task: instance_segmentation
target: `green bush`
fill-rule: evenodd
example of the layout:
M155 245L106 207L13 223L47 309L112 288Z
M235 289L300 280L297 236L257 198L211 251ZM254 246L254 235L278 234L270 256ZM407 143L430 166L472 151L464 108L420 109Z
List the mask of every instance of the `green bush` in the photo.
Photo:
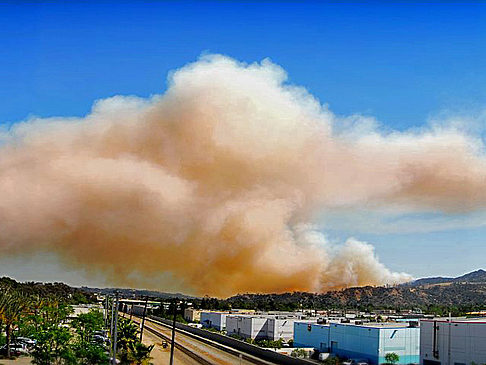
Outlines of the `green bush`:
M303 349L295 349L291 352L291 356L297 358L306 358L307 356L307 352Z
M400 359L398 354L391 352L393 353L387 353L385 356L385 361L390 364L394 364L398 362L399 362Z

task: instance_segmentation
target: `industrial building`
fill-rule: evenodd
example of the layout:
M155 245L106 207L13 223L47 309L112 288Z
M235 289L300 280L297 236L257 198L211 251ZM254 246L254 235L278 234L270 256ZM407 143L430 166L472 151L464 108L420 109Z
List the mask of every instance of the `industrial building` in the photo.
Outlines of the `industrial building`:
M227 312L205 311L200 313L200 321L203 327L216 329L219 331L223 331L226 327L226 317L231 313Z
M244 338L276 340L282 339L287 341L293 338L294 322L299 319L292 317L280 316L272 315L228 315L226 318L226 331L228 335L236 335Z
M328 352L338 356L365 360L372 364L380 364L385 362L385 354L394 352L400 357L399 364L419 363L420 330L415 324L401 323L368 323L364 324L334 323L323 324L302 322L295 322L294 327L294 347L312 347L321 352Z
M184 319L189 322L200 322L201 318L201 313L202 311L197 309L191 308L186 308L184 311Z
M213 328L219 330L217 331L222 331L226 329L226 319L228 315L237 314L251 314L255 312L254 310L238 309L233 309L230 311L219 311L205 310L200 312L200 322L204 328Z
M486 363L486 319L477 319L455 318L447 319L442 318L438 319L429 319L420 321L420 365L468 365L473 363L482 364Z
M294 347L302 348L307 347L312 347L320 352L329 352L329 335L330 331L329 324L322 324L312 323L307 321L305 322L294 322Z

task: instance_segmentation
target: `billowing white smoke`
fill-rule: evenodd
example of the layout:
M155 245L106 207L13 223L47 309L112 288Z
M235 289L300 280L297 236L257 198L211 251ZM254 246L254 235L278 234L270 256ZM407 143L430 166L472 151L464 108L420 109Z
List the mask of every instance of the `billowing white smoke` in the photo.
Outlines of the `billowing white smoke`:
M403 209L470 210L486 205L486 162L479 154L480 143L454 131L433 131L420 134L393 134L384 136L375 132L357 133L358 128L340 128L339 120L303 89L287 85L285 71L268 61L247 66L224 56L208 56L173 73L166 93L148 100L131 97L115 97L97 102L88 116L80 119L45 119L16 124L4 138L0 153L0 255L16 255L45 250L57 252L71 265L104 274L115 284L146 286L155 277L177 280L185 291L222 296L245 291L279 292L291 290L320 291L354 285L396 283L410 279L409 275L393 273L379 263L370 245L351 239L338 249L327 242L311 225L318 212L345 207L399 207ZM160 282L156 289L164 289L164 283Z

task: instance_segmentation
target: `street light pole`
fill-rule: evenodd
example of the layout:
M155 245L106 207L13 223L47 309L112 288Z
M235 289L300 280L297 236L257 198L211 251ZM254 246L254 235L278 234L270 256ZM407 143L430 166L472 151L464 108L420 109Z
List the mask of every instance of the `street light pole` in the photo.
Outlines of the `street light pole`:
M116 365L117 344L117 331L118 317L119 297L119 293L120 292L116 291L115 310L115 322L114 327L113 346L113 350L112 365Z
M178 300L174 299L173 306L173 323L172 327L171 346L170 361L170 365L173 365L173 359L175 343L175 335L176 317L177 301Z
M106 329L108 325L108 295L105 296L104 307L104 328Z
M110 335L112 341L113 339L113 335L114 313L114 301L112 298L111 305L111 310L110 327ZM114 346L110 347L113 348L113 347Z
M141 324L140 341L141 342L142 342L144 327L145 320L147 308L148 301L148 297L146 297L144 308L142 320Z

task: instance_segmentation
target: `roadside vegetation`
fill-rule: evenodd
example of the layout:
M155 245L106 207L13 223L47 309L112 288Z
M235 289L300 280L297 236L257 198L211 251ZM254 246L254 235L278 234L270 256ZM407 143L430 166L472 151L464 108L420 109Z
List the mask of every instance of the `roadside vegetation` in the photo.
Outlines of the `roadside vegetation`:
M13 359L19 356L29 355L33 364L42 365L106 365L110 363L111 340L105 325L105 319L101 310L93 307L89 312L73 316L73 304L84 304L94 302L93 297L78 290L62 284L49 284L45 286L41 284L21 284L2 278L0 282L0 358ZM121 364L140 365L150 365L150 353L153 347L140 343L138 327L128 319L118 318L117 357Z

